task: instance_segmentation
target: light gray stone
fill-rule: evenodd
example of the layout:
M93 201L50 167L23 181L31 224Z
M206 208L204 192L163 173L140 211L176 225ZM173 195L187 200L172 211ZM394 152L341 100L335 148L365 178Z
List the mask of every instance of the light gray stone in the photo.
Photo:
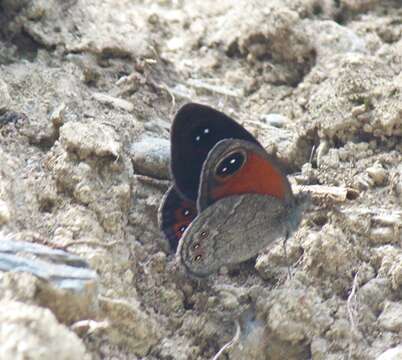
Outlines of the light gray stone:
M168 140L159 138L149 137L144 137L131 145L130 152L131 157L135 171L141 175L145 175L159 179L169 179L170 177L169 169L170 155L170 144Z
M387 301L383 311L379 317L378 320L380 327L386 330L398 332L402 330L402 304L397 302L393 302Z
M8 91L8 87L6 83L1 79L0 80L0 113L8 109L10 105L11 102L11 98Z

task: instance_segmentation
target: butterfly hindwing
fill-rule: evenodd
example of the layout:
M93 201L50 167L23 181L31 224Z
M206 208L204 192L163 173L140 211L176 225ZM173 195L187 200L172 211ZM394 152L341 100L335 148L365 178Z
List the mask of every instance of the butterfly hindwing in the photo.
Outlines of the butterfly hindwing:
M255 137L239 124L228 116L221 112L207 106L194 103L190 103L183 106L176 115L173 122L171 132L171 168L173 177L177 190L185 197L195 202L197 198L200 179L201 168L208 154L215 144L223 139L231 138L245 140L261 147Z
M221 266L240 263L249 259L258 254L259 251L279 238L286 236L287 230L287 209L282 201L274 197L247 193L247 194L228 196L214 203L208 207L195 218L180 241L178 250L181 260L188 272L196 276L204 277L218 270Z
M190 224L196 216L197 212L195 203L182 197L177 191L174 186L171 186L166 193L162 201L159 211L159 221L160 227L169 242L171 250L175 253L180 239L185 230Z

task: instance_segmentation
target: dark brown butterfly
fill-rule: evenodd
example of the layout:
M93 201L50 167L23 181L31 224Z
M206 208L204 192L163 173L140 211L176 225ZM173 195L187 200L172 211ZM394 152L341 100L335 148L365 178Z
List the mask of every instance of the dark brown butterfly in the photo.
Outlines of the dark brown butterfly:
M250 133L226 115L209 107L192 103L184 106L177 114L173 122L171 136L171 166L174 183L165 196L160 209L159 218L161 228L168 239L173 250L179 245L178 250L182 261L188 271L197 276L205 276L217 270L223 265L238 263L253 257L262 249L277 238L287 236L299 223L299 208L288 181L276 160L270 156Z

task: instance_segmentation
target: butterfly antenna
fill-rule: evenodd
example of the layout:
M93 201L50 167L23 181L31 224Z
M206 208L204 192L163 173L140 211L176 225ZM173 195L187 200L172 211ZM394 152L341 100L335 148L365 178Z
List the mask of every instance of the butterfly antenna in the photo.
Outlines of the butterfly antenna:
M287 252L287 248L286 248L288 237L289 239L289 231L287 231L286 234L285 238L283 242L283 246L285 259L287 268L288 276L289 279L293 278L292 277L290 266L289 257L288 259Z

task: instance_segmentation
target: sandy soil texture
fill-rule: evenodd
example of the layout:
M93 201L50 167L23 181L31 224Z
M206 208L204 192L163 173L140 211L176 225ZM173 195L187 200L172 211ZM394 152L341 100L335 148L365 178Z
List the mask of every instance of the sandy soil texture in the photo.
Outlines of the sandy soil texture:
M0 0L0 239L23 240L66 250L83 258L98 275L97 284L81 292L73 287L61 288L29 273L0 271L0 359L138 359L193 360L218 359L287 360L402 359L402 5L401 0L221 0ZM303 188L318 184L347 190L343 196L325 195L316 197L304 216L298 232L287 241L287 258L280 241L260 253L257 258L202 280L193 279L175 264L167 242L158 229L157 212L163 194L169 186L169 129L175 111L189 100L208 104L229 114L253 133L269 152L274 152L287 166L292 184ZM293 276L288 277L287 264Z

